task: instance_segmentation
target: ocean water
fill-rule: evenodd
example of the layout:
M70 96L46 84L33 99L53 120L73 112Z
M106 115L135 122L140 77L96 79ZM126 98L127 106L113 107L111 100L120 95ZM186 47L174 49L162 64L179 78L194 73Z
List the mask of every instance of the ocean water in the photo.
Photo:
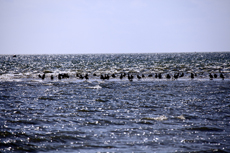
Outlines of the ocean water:
M74 55L18 55L14 57L10 55L0 55L0 152L230 152L230 53L225 52L217 53L193 53L137 54L104 54ZM165 78L168 73L172 77L169 79ZM43 79L37 75L46 75ZM220 74L224 74L224 79L220 78ZM128 80L128 75L134 78ZM190 78L192 73L195 78ZM160 73L163 78L158 78ZM101 75L106 78L101 80ZM140 76L139 80L136 75Z

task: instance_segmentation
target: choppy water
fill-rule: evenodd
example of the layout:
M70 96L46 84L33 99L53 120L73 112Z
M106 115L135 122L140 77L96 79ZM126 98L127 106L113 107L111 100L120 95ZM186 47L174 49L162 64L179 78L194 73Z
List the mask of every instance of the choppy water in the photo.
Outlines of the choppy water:
M0 152L230 152L230 53L175 53L173 54L136 54L92 55L19 55L15 58L11 55L0 55ZM183 72L184 76L177 79L165 79L166 74L172 75ZM83 75L88 74L89 80L77 78L75 73ZM58 79L59 73L68 73L69 78ZM99 79L101 75L109 74L110 79ZM162 79L155 78L156 73L162 73ZM217 74L217 78L210 79L209 74ZM128 74L135 76L132 82L127 77ZM145 74L143 78L137 80L137 75ZM46 73L44 80L37 76ZM120 74L127 74L123 79L119 78ZM220 73L224 74L224 80L219 77ZM194 79L191 79L191 73L196 74ZM112 78L111 74L115 74L117 78ZM52 74L54 79L49 79ZM151 73L153 76L148 77Z

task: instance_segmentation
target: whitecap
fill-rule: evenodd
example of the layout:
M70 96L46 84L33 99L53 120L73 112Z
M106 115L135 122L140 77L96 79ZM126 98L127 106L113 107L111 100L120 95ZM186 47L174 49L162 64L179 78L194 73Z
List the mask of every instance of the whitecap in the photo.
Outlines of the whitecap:
M98 85L90 87L86 87L88 88L93 89L101 89L102 87Z
M143 118L143 119L150 120L156 120L161 121L169 119L164 115L161 116L152 118L152 117Z
M182 115L175 117L182 120L185 120L185 117Z
M153 119L155 120L159 120L160 121L169 119L164 115L163 115L155 118Z

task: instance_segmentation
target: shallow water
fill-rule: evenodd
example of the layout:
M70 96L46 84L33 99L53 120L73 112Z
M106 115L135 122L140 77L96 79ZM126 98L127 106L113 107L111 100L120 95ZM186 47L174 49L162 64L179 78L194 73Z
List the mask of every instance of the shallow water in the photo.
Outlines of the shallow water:
M1 61L0 90L0 152L113 152L230 152L230 81L229 77L230 53L208 53L184 54L131 54L109 55L20 55L15 58L9 55L0 56ZM101 80L100 75L115 73L118 77L123 72L134 75L133 81L129 81L126 76L122 81L119 77ZM185 76L178 79L166 79L164 74L172 74L185 72ZM76 78L76 73L83 74L89 73L89 80ZM68 73L70 77L60 80L56 77L60 73ZM156 73L162 73L163 79L147 76ZM209 73L218 74L217 78L209 80ZM47 71L45 80L43 80L37 76ZM224 73L225 79L218 78L220 71ZM190 72L198 74L194 79L190 78ZM145 78L137 79L137 74L144 74ZM50 75L54 75L54 80L50 80ZM94 72L98 76L93 76Z

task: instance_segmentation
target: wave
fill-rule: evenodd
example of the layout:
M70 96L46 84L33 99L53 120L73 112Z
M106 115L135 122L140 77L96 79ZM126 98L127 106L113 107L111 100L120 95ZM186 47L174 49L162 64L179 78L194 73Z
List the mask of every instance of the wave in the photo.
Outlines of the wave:
M150 117L142 118L142 120L154 120L161 121L169 119L164 115L162 115L158 117Z
M86 88L93 89L101 89L102 87L98 85L89 87Z

